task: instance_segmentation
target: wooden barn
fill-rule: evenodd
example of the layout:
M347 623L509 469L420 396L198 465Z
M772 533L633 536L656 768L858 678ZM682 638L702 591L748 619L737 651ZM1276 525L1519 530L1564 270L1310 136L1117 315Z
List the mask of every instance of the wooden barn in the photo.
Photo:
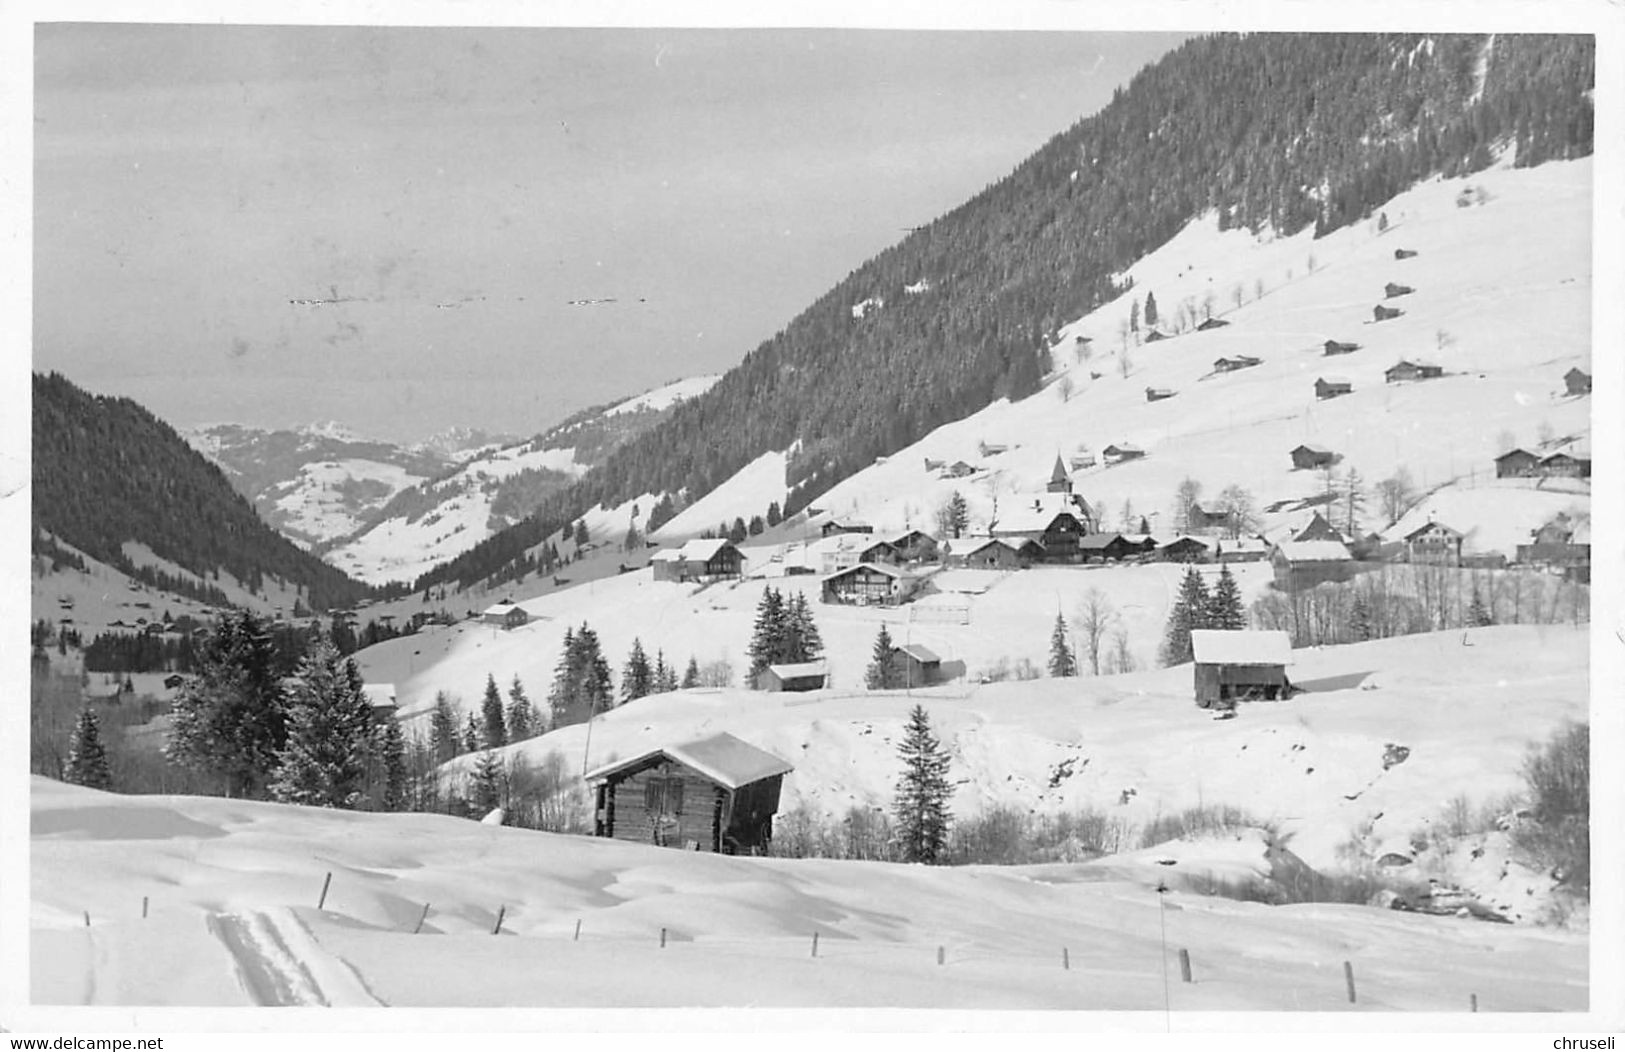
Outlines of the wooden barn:
M1115 443L1102 450L1102 454L1107 464L1114 464L1133 459L1143 458L1146 454L1142 447L1129 443Z
M755 684L756 689L768 692L803 692L824 689L828 682L828 667L824 661L807 662L770 665L758 674Z
M1319 445L1304 443L1291 450L1290 455L1295 470L1311 469L1333 465L1338 456L1331 450Z
M765 854L772 835L772 820L779 804L783 776L794 769L789 763L730 734L722 733L680 745L659 747L588 771L585 777L595 796L595 836L655 845L728 854Z
M1414 563L1424 563L1448 565L1459 565L1461 561L1463 534L1441 523L1430 521L1406 534L1403 539L1406 546L1407 561Z
M828 537L840 534L870 534L874 532L873 526L854 520L832 518L821 527L821 536Z
M979 443L979 451L982 456L986 457L1005 454L1008 450L1008 445L1000 443L991 443L983 441Z
M1156 342L1170 338L1167 334L1155 329L1149 329L1144 338L1144 343L1149 343Z
M1394 298L1414 293L1414 288L1404 285L1390 282L1385 285L1385 298Z
M1313 587L1321 583L1348 580L1354 573L1357 567L1348 548L1342 541L1319 540L1315 541L1286 541L1276 545L1271 554L1275 588L1290 592Z
M1496 478L1509 478L1532 477L1538 475L1539 456L1522 448L1514 448L1495 458Z
M1199 563L1208 561L1210 554L1209 545L1203 540L1187 535L1182 535L1157 548L1153 557L1158 561L1181 563Z
M1592 378L1590 374L1576 367L1569 370L1564 376L1567 394L1574 396L1591 393L1592 387Z
M483 623L509 629L522 626L528 622L528 615L525 610L509 600L504 599L484 610L480 616Z
M918 562L935 561L938 556L938 543L935 538L918 529L911 529L888 539L888 543L898 559L908 562Z
M1403 359L1385 371L1385 382L1392 383L1437 378L1443 376L1443 367L1436 364L1419 360L1409 360Z
M1394 252L1394 260L1403 260L1414 257L1418 254L1417 251L1403 248L1396 248Z
M1361 345L1350 342L1344 342L1328 339L1323 345L1324 355L1329 356L1346 354L1351 353L1359 349Z
M1398 308L1387 307L1380 304L1373 307L1373 321L1379 322L1396 318L1404 314L1404 311Z
M822 581L821 598L826 603L869 605L894 605L906 599L913 591L917 581L913 575L893 565L861 563L825 576Z
M950 478L961 478L968 477L976 473L977 469L976 467L962 460L960 460L949 466L945 471L945 475Z
M947 542L947 560L950 566L977 569L1011 570L1023 568L1026 564L1019 553L1017 545L991 537L967 537Z
M1085 562L1094 563L1119 561L1139 555L1144 551L1143 547L1121 534L1113 532L1086 535L1077 541L1079 557Z
M1315 397L1320 400L1328 399L1352 393L1352 382L1346 378L1340 377L1322 377L1317 379L1314 385Z
M1261 364L1261 359L1252 356L1241 355L1232 357L1221 357L1213 362L1213 371L1217 373L1223 373L1256 366Z
M1035 507L1014 509L1004 514L989 531L994 537L1015 547L1019 555L1022 550L1021 541L1032 541L1040 546L1039 551L1027 553L1045 562L1066 563L1078 561L1078 539L1089 531L1087 521L1072 511L1035 502Z
M1164 387L1147 387L1145 391L1146 402L1152 402L1169 399L1173 397L1175 393L1172 389Z
M363 683L363 692L373 716L380 719L391 719L396 715L398 705L394 683Z
M1589 478L1591 474L1591 458L1586 454L1558 451L1543 458L1538 463L1537 473L1544 477L1558 477Z
M888 659L896 681L909 688L935 685L943 681L941 658L929 649L918 644L909 644L893 648Z
M1203 708L1232 708L1240 701L1286 699L1292 689L1285 670L1291 659L1290 636L1282 631L1192 629L1191 636L1194 664L1194 692L1196 704Z
M1196 331L1208 331L1219 328L1228 326L1230 323L1224 320L1213 317L1209 317L1196 327Z

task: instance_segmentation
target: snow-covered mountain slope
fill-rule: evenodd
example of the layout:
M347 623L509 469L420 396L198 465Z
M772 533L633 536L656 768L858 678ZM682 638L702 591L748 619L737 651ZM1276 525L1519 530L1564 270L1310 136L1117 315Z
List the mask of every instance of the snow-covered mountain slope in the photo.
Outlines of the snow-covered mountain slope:
M605 411L604 416L614 416L646 410L658 411L667 409L682 401L702 394L721 379L721 374L711 374L675 381L617 404Z
M34 1005L575 1006L589 1007L736 1006L932 1008L932 1026L953 1024L943 1009L1394 1011L1465 1011L1473 995L1484 1011L1583 1011L1592 1004L1585 936L1348 906L1265 906L1158 888L1171 869L1246 874L1265 870L1257 837L1171 844L1163 851L1081 867L945 867L730 857L504 828L440 816L361 814L222 799L114 796L35 778L32 787L31 1001ZM1357 1007L1347 1002L1342 962L1351 961L1359 984ZM1188 951L1195 982L1165 983ZM314 905L328 873L332 879L322 909Z
M1566 397L1563 376L1570 367L1590 368L1592 163L1583 160L1483 171L1466 180L1433 180L1395 197L1371 220L1315 240L1308 231L1291 238L1256 237L1203 218L1131 268L1132 291L1062 329L1046 389L1018 403L1002 402L942 428L819 496L814 506L890 528L933 528L932 511L957 489L969 503L973 529L993 516L995 504L1044 487L1058 453L1069 459L1086 450L1096 461L1073 476L1078 491L1117 528L1126 508L1168 533L1174 494L1183 478L1194 478L1210 498L1232 483L1250 490L1259 507L1316 493L1324 485L1315 471L1294 470L1288 451L1307 442L1339 454L1338 471L1357 470L1367 488L1405 467L1421 489L1481 490L1492 485L1503 442L1550 450L1565 438L1589 436L1590 397ZM1553 502L1545 492L1518 485L1450 506L1448 524L1468 534L1470 550L1503 549L1510 539L1494 522L1539 518ZM784 480L761 471L759 460L705 501L705 514L681 525L696 529L759 512L783 494ZM1152 295L1159 306L1157 330L1174 337L1150 342L1126 332L1132 309ZM1420 382L1385 383L1385 371L1404 358L1442 365L1444 376ZM1353 393L1319 402L1313 387L1318 377L1345 377ZM1102 451L1125 442L1145 449L1145 458L1109 466ZM950 478L926 461L974 465L968 478ZM1381 529L1377 499L1368 495L1361 529ZM1256 366L1217 373L1218 358L1260 358ZM1324 355L1327 340L1360 344L1352 354ZM1194 331L1209 308L1225 327ZM1391 320L1372 320L1378 304L1404 311ZM1148 402L1147 388L1168 388L1173 397ZM1385 299L1390 282L1415 291ZM1587 507L1586 487L1578 487L1577 510ZM1006 451L984 455L983 443Z

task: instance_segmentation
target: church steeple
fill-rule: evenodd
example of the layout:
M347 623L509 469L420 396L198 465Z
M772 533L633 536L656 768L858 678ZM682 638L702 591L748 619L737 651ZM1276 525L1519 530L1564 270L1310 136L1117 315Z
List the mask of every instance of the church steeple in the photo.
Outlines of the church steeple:
M1046 488L1049 493L1072 493L1072 484L1061 455L1057 453L1052 475Z

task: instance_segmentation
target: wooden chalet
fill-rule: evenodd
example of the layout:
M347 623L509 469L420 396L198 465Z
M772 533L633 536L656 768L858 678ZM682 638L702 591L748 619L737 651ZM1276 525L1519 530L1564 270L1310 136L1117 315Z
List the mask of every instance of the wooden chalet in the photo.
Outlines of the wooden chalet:
M1023 561L1017 545L991 537L967 537L949 541L945 546L948 564L953 567L977 569L1012 570L1024 568L1027 563Z
M480 616L483 623L509 629L522 626L528 622L528 613L510 600L504 599L484 610Z
M895 605L910 596L918 582L915 576L895 566L883 564L860 563L824 577L822 581L821 596L823 602L864 605Z
M1240 355L1232 357L1222 357L1215 360L1213 364L1213 370L1217 373L1223 373L1256 366L1261 364L1261 359L1250 356Z
M1204 563L1211 557L1211 549L1207 542L1196 537L1185 535L1181 535L1158 547L1153 554L1156 561L1180 563Z
M1537 472L1544 477L1556 477L1589 478L1591 474L1591 460L1588 454L1574 453L1559 451L1542 458L1538 463Z
M1196 327L1196 331L1208 331L1219 328L1228 326L1230 323L1219 318L1213 317L1209 317Z
M1274 583L1278 589L1291 592L1313 587L1324 582L1348 580L1354 573L1357 567L1348 548L1341 540L1317 540L1313 541L1287 541L1276 544L1270 556L1274 574Z
M1380 304L1373 307L1373 321L1379 322L1396 318L1404 314L1404 311L1398 308L1387 307Z
M937 540L920 529L910 529L902 533L888 538L887 542L899 560L907 562L921 562L934 561L938 558L939 548Z
M842 534L872 534L874 530L873 526L856 520L832 518L821 527L821 536L826 537Z
M1591 393L1592 387L1592 375L1576 367L1569 370L1564 376L1567 394L1572 396L1576 396Z
M1390 282L1385 285L1385 298L1394 298L1414 293L1414 288L1404 285Z
M1143 458L1146 454L1142 447L1129 443L1113 444L1108 446L1102 451L1102 455L1108 464L1120 463L1127 460Z
M1189 534L1222 532L1230 526L1231 514L1226 511L1212 511L1205 509L1198 503L1193 503L1188 507L1186 529Z
M828 667L824 661L807 662L770 665L758 674L755 685L756 689L769 692L802 692L824 689L828 682Z
M1194 665L1194 693L1196 704L1203 708L1232 708L1241 701L1286 699L1292 689L1285 670L1291 659L1290 636L1283 631L1192 629L1191 636Z
M1406 547L1406 557L1408 562L1450 565L1460 565L1462 553L1463 534L1441 523L1430 521L1406 534L1403 539Z
M1328 339L1323 345L1324 355L1329 356L1352 353L1360 348L1359 343L1344 342Z
M1289 453L1295 470L1311 469L1333 465L1338 456L1331 450L1319 445L1304 443L1292 449Z
M394 683L364 683L362 688L371 712L375 719L390 719L395 716L398 706Z
M724 538L693 539L678 549L667 549L656 553L651 559L654 579L658 581L691 582L708 582L742 576L743 555L733 543Z
M930 686L943 682L941 658L929 649L918 644L909 644L893 648L888 659L895 680L907 688Z
M1414 257L1418 254L1417 251L1403 248L1396 248L1394 252L1394 260L1403 260Z
M1539 475L1540 456L1522 448L1514 448L1495 458L1496 478L1533 477Z
M1430 362L1403 359L1385 371L1385 382L1392 383L1437 378L1443 375L1443 367Z
M1248 539L1233 539L1216 541L1213 555L1214 561L1222 564L1233 563L1264 562L1270 558L1273 547L1255 538Z
M652 749L625 760L619 760L587 772L585 778L595 795L595 836L655 845L730 854L765 854L772 835L772 820L779 804L783 776L794 769L789 763L730 734L721 733L695 741Z
M1322 377L1317 379L1314 385L1315 397L1320 400L1328 399L1352 393L1352 382L1346 378L1340 377Z
M1066 563L1079 561L1078 539L1090 531L1087 519L1069 509L1059 507L1053 502L1047 503L1035 501L1034 506L1017 508L1005 513L989 531L993 537L1009 543L1020 553L1022 540L1031 541L1040 546L1036 556L1041 562Z
M1081 560L1088 563L1116 562L1142 554L1145 548L1121 534L1114 532L1092 534L1079 538L1077 542L1078 553Z
M1171 388L1161 387L1152 387L1148 386L1145 390L1146 402L1152 402L1169 399L1173 397L1175 393Z

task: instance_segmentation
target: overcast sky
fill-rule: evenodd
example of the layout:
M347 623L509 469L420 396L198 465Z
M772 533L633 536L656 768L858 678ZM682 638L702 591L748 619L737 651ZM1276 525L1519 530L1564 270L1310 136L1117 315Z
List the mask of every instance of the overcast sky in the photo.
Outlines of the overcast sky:
M1114 88L1183 39L1169 34L730 30L600 30L41 25L36 34L34 361L98 392L130 395L178 427L223 420L270 427L335 418L370 436L409 441L454 424L531 434L573 410L684 376L725 370L868 257L1000 177L1051 136L1105 104Z

